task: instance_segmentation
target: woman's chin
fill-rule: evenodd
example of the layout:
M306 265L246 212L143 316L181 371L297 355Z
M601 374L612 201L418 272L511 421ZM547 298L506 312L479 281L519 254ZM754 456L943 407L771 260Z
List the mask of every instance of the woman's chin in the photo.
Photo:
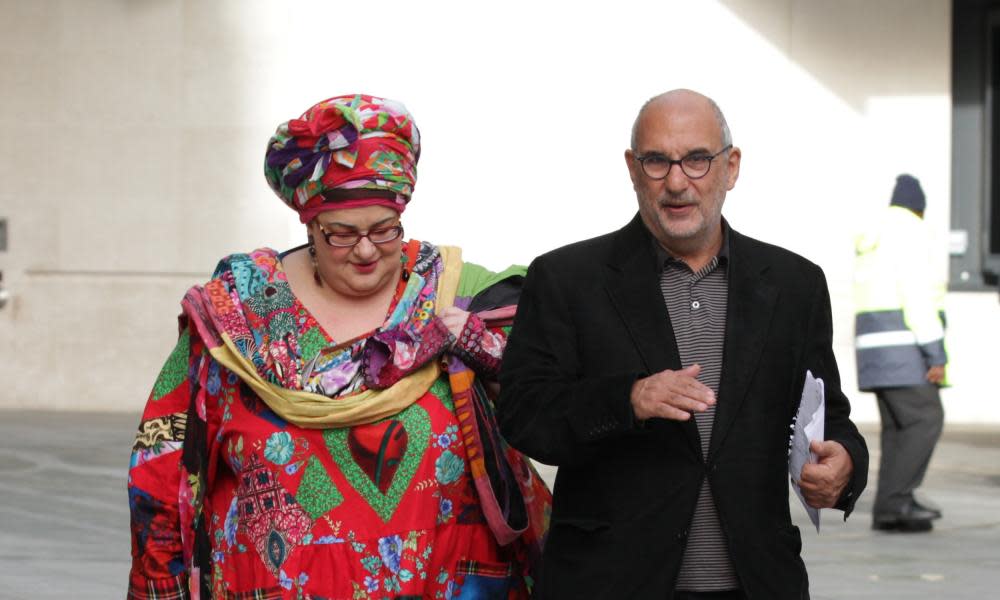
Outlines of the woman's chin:
M388 278L381 277L378 273L372 273L366 275L352 274L342 279L338 285L333 286L335 291L345 296L357 298L363 298L376 295L386 287L389 283Z

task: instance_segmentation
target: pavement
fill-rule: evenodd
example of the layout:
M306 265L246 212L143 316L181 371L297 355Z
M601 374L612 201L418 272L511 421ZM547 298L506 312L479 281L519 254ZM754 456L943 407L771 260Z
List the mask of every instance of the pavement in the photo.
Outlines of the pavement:
M126 472L133 435L139 419L137 414L0 411L0 600L34 600L57 599L100 600L124 598L130 559ZM1000 596L1000 428L947 427L921 491L945 510L932 533L910 534L875 532L870 529L871 509L878 459L878 430L863 429L872 453L871 481L849 521L844 523L837 511L822 511L821 533L816 533L794 495L790 494L795 522L802 530L804 559L810 573L812 599L926 599L982 600ZM551 479L556 469L543 466L543 475Z

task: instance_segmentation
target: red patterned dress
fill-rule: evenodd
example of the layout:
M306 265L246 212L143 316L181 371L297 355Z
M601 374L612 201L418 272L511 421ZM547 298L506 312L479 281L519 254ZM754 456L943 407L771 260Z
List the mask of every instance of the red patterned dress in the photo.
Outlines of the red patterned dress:
M434 269L441 266L435 246L410 241L405 247L407 277L399 285L385 324L370 335L342 345L331 339L292 294L275 251L265 250L226 258L204 289L214 320L256 375L249 377L216 361L209 349L220 340L209 340L194 311L186 310L179 340L151 392L134 446L128 484L132 519L133 557L128 598L300 598L304 599L459 598L526 598L530 586L523 543L500 546L486 522L473 481L447 374L443 372L418 398L398 413L364 424L330 428L300 427L279 416L258 394L251 379L259 378L271 385L338 399L365 392L372 384L371 338L381 335L388 355L380 372L390 379L406 376L420 361L428 362L427 340L443 333L434 322ZM481 320L472 346L459 340L452 349L485 376L493 376L506 338L503 329L484 329ZM459 287L458 305L480 290Z

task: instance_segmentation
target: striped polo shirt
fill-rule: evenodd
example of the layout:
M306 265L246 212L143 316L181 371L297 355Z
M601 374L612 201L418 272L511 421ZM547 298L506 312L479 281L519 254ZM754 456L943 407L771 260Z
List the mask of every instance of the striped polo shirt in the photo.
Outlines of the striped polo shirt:
M687 367L697 363L702 367L697 379L718 396L723 359L728 287L729 228L723 223L723 245L718 255L696 273L686 263L669 255L658 243L654 243L663 268L660 280L660 286L673 329L682 366ZM707 477L702 483L689 531L676 589L692 591L720 591L740 588L740 584L731 559ZM703 456L707 458L716 408L712 406L704 412L694 414Z

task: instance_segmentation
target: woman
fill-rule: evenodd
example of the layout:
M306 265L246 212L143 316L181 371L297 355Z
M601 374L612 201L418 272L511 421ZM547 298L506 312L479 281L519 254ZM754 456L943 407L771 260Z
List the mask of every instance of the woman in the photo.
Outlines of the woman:
M180 338L152 390L133 449L129 481L133 539L129 598L526 598L550 496L526 460L497 439L482 381L495 380L521 272L512 268L499 275L460 260L458 250L404 239L401 217L414 187L420 139L411 117L401 104L368 95L332 97L278 128L268 145L264 170L270 185L305 223L309 244L282 254L266 248L222 259L209 283L192 288L183 299Z

